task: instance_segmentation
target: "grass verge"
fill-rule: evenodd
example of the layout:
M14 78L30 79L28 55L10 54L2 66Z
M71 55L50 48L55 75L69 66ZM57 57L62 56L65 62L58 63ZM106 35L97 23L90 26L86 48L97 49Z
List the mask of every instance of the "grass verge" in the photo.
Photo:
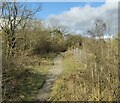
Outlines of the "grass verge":
M38 94L39 89L41 89L45 82L46 78L46 74L47 74L49 69L53 66L53 58L57 55L53 54L50 54L43 57L35 56L25 56L18 58L15 59L7 62L8 61L4 61L3 64L3 92L3 102L4 100L9 101L33 101L37 98L36 97Z
M79 71L83 71L81 72L85 71L82 69L84 69L84 65L80 63L81 62L77 60L74 55L71 54L73 53L68 54L67 52L64 56L63 63L64 70L62 75L60 76L58 80L57 79L53 86L51 95L50 100L53 101L66 101L66 100L68 101L79 100L76 96L75 92L77 91L75 90L79 88L77 87L81 87L77 85L80 85L76 83L79 81L80 83L80 80L83 81L81 77L81 80L77 74L77 71L79 74Z
M101 101L116 101L117 99L118 94L117 92L117 88L118 82L117 84L118 78L117 80L117 75L114 75L115 78L111 78L111 81L108 82L108 78L105 74L104 76L104 70L107 75L107 69L104 67L103 75L99 77L101 78L99 79L98 80L98 75L97 73L93 75L93 69L96 69L93 63L93 58L89 57L88 59L87 57L87 62L83 64L80 63L80 60L77 60L75 56L71 54L68 54L64 56L63 65L64 69L63 73L56 81L53 86L51 96L49 100L54 101ZM115 73L114 71L113 73Z

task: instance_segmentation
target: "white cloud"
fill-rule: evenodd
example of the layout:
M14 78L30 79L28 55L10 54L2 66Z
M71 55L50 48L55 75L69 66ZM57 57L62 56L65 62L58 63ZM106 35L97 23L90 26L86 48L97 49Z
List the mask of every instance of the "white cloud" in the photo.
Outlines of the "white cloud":
M49 20L50 18L54 18L59 20L61 25L63 25L67 27L70 31L78 33L82 33L86 31L92 27L94 23L93 23L95 19L99 18L103 18L107 23L111 23L111 30L112 34L116 32L117 32L118 26L118 3L116 2L109 2L112 0L107 0L106 3L98 7L93 7L88 4L83 7L73 7L69 10L68 11L64 11L64 12L58 15L51 15L46 19Z

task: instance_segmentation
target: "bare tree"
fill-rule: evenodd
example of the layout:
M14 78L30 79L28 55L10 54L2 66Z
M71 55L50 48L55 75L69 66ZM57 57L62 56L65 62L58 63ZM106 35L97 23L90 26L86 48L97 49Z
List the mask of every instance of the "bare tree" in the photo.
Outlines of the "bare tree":
M96 19L94 23L95 23L95 28L87 31L91 38L93 38L93 43L91 45L92 48L93 46L92 50L93 48L92 52L93 52L95 56L94 57L94 69L92 69L92 79L96 79L97 81L97 85L98 91L97 89L98 93L98 99L101 100L100 98L101 96L101 76L103 75L101 75L103 72L103 68L101 64L102 64L104 55L104 52L105 48L104 50L105 44L104 35L106 31L107 26L106 25L105 21L101 19ZM93 90L93 93L95 93L95 90ZM93 83L95 84L94 81Z
M50 29L54 30L52 31L57 30L59 31L63 34L67 34L68 32L67 28L65 26L61 25L59 19L54 18L50 18L48 24L49 22Z
M104 20L100 19L97 19L95 22L95 28L96 36L100 37L98 38L103 38L104 40L104 33L106 30L106 22L105 24Z
M7 45L6 43L7 48L6 46L7 51L6 56L8 60L10 57L11 56L15 55L14 54L13 52L15 47L16 41L16 37L15 32L19 29L24 29L26 25L29 21L37 12L41 11L41 3L39 4L40 3L36 4L36 6L35 7L31 9L32 8L29 8L25 2L19 2L13 1L15 2L2 2L2 14L1 18L2 16L2 21L3 25L2 26L2 30L4 33L3 37L6 36L4 37L8 39L6 41Z

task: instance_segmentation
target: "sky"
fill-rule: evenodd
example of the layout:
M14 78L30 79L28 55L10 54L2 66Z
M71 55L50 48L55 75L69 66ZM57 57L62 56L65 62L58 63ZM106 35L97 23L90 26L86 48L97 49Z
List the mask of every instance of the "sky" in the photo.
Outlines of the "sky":
M88 2L90 3L86 2L43 2L42 5L42 10L37 16L43 19L47 18L48 16L52 14L56 15L61 13L65 11L69 11L71 9L69 8L76 7L83 7L87 4L89 4L94 7L97 7L102 5L106 2L95 2L97 3L93 2Z
M45 26L46 27L50 27L51 25L51 20L52 18L54 22L57 21L59 25L63 25L61 26L66 27L67 30L72 33L80 34L84 35L88 29L94 28L94 21L97 19L101 18L108 24L111 29L110 34L114 34L117 33L118 29L118 2L111 2L109 1L114 1L112 0L107 0L104 2L42 2L42 8L41 12L37 13L36 16L37 18L41 19ZM30 4L29 6L31 9L35 7L34 2L30 2L29 4ZM115 1L120 1L118 0L114 0ZM108 34L107 32L106 34Z
M118 29L118 3L116 2L108 2L111 0L108 0L104 2L48 2L42 3L42 11L36 16L39 18L43 21L44 21L45 27L50 27L50 25L51 19L52 19L59 22L59 24L67 28L68 31L73 33L80 34L84 35L88 29L94 28L94 21L99 18L104 20L108 25L109 23L109 28L111 28L110 33L112 35L117 33ZM106 36L108 33L109 32L106 32Z

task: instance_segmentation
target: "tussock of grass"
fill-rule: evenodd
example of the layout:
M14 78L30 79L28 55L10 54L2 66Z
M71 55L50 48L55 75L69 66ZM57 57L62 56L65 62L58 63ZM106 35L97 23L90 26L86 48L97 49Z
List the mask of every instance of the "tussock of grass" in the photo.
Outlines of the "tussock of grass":
M88 58L89 61L86 67L85 65L80 63L74 56L75 55L70 54L66 54L64 57L63 64L64 68L64 72L63 73L59 78L54 84L51 95L50 100L53 101L99 101L101 99L103 101L115 101L116 99L116 93L117 93L114 87L115 87L115 83L116 85L117 86L117 79L114 79L115 80L114 83L111 83L107 81L105 76L104 74L101 78L100 76L101 82L101 94L99 94L100 92L100 86L97 85L98 81L97 76L93 79L92 75L92 67L91 69L92 63L90 62L94 62L89 60ZM113 90L111 89L109 88L113 88ZM116 78L116 76L114 77Z

